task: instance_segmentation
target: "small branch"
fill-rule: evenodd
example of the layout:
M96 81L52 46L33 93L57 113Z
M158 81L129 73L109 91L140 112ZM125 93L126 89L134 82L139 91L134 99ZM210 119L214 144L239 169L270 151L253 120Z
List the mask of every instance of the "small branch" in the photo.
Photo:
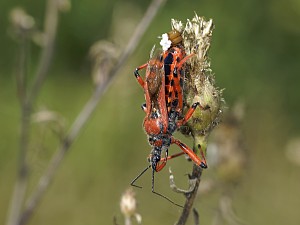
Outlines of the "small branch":
M70 130L67 136L63 140L60 146L52 158L45 172L40 179L38 184L32 195L30 196L28 200L21 218L21 225L26 224L28 220L29 220L38 204L41 200L46 190L53 179L60 164L66 153L76 138L79 134L82 128L86 123L94 111L102 96L116 77L119 71L125 62L137 46L141 38L147 29L156 14L158 10L167 0L153 0L143 18L137 27L132 37L127 46L120 57L114 68L110 72L107 77L107 80L99 84L98 85L93 94L77 117ZM35 95L33 91L33 96Z
M26 64L27 58L29 41L24 33L21 38L21 42L19 58L19 65L16 74L17 92L20 103L21 112L20 131L19 155L17 180L16 180L12 196L11 203L7 220L7 225L13 225L17 224L20 217L21 211L24 201L26 191L27 187L28 173L28 169L26 161L26 156L28 149L29 132L30 124L30 111L25 102L26 100L26 85L25 81L26 75Z
M46 77L50 64L53 54L54 44L57 31L58 21L59 17L58 6L58 0L48 0L47 2L45 19L44 30L44 35L43 33L44 38L43 47L40 59L37 70L32 88L28 96L27 101L29 105L33 104L36 99L44 81Z
M42 177L40 179L36 189L30 197L26 203L25 208L20 220L20 225L22 225L26 224L29 219L37 206L50 182L52 177L53 177L61 161L64 156L65 151L63 150L69 145L67 141L63 141L65 142L60 146L60 148L55 154L52 158L46 171Z
M30 129L30 120L32 112L32 108L42 84L42 81L45 79L50 62L53 50L53 45L56 33L58 14L57 1L48 0L48 4L46 9L45 28L46 45L43 49L41 60L38 68L35 82L31 90L28 91L26 85L26 64L27 50L29 42L28 37L22 37L19 68L16 76L18 96L20 100L21 116L20 143L19 158L19 167L18 176L15 185L8 217L7 220L7 225L17 225L19 222L27 188L28 176L28 167L26 163L26 158L28 149Z
M170 187L173 191L177 193L181 193L185 195L187 195L191 193L195 188L197 180L197 178L191 179L189 175L189 189L187 190L182 189L177 187L174 181L174 175L172 173L171 168L169 168L169 172L170 176L169 174Z
M186 201L181 215L176 225L184 225L186 222L191 210L193 206L194 201L197 194L198 188L200 183L200 179L202 174L202 168L199 167L195 165L193 165L193 169L192 174L190 179L196 179L196 181L195 186L193 191L186 195Z
M18 67L17 68L16 75L17 95L19 99L21 107L24 105L26 97L26 64L29 45L29 42L26 36L26 35L23 34L21 38L20 50L19 57Z

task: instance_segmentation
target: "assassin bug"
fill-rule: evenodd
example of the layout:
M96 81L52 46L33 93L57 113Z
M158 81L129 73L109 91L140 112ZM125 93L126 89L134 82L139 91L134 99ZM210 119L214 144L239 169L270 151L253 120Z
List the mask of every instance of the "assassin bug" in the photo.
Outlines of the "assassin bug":
M207 168L206 161L203 154L202 155L203 159L201 159L186 145L179 140L173 137L173 133L181 126L185 124L192 115L197 106L201 107L199 102L194 103L188 110L186 114L183 117L183 107L182 86L183 80L182 76L184 63L193 55L186 56L182 47L171 47L162 54L150 59L147 63L135 69L134 74L139 84L144 90L146 104L142 104L142 108L146 114L143 124L144 129L148 137L148 141L152 148L149 158L150 165L143 170L130 184L137 187L140 187L134 184L137 179L151 167L152 167L152 192L166 199L174 204L180 206L168 198L154 191L154 172L158 172L164 168L168 160L184 154L187 154L193 161L197 165L203 168ZM168 156L168 150L171 144L176 144L182 151L180 153ZM139 74L139 70L146 68L145 82ZM162 152L165 152L165 157L161 157ZM152 57L153 50L151 54Z

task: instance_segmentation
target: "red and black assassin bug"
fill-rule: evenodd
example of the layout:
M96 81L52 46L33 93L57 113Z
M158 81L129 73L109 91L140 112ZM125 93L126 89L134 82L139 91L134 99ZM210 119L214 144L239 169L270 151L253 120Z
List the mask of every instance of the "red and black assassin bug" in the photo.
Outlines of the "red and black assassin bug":
M146 114L143 124L144 129L148 137L148 141L152 148L149 158L150 165L143 170L130 184L137 187L140 187L134 184L139 177L151 167L152 167L152 192L168 200L176 205L178 205L166 197L154 191L154 172L158 172L164 168L168 160L184 154L187 154L195 164L203 168L208 168L203 154L201 159L186 145L179 140L173 137L173 133L181 126L185 124L194 112L197 106L202 108L198 102L194 103L184 116L183 113L183 96L182 92L183 78L183 67L185 63L192 55L186 56L183 49L179 47L172 47L165 51L164 53L152 58L145 64L137 68L134 73L137 80L144 90L146 104L142 104L142 108ZM168 155L168 150L171 144L176 144L183 152L169 156ZM139 70L146 68L145 80L143 80L139 73ZM164 151L165 157L160 156Z

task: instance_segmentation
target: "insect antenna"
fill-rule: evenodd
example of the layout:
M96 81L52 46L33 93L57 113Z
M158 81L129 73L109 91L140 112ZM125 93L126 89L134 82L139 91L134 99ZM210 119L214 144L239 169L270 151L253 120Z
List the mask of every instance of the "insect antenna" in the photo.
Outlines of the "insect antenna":
M183 206L176 203L166 196L163 195L159 193L154 190L154 172L156 171L152 170L152 193L153 193L165 199L171 203L181 208L183 208Z
M152 165L148 165L139 175L132 180L130 184L132 185L130 186L139 187L137 188L141 188L143 187L133 184L148 170L151 166Z

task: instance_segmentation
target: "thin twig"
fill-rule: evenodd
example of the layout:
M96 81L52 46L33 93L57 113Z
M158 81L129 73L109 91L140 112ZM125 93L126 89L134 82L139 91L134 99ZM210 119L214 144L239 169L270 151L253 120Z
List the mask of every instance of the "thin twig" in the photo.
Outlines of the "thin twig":
M19 156L19 169L14 189L13 195L8 218L7 223L9 225L17 225L21 216L21 212L24 201L27 188L28 180L28 166L26 161L26 157L28 150L29 141L30 125L30 113L29 109L26 104L22 104L21 123L20 139Z
M198 188L200 183L200 179L202 174L202 168L196 165L193 165L193 169L192 174L190 179L196 179L195 187L193 191L186 195L186 201L181 215L176 225L183 225L185 224L187 220L191 210L193 206L194 201L197 194Z
M8 216L7 221L7 225L13 225L17 224L20 217L21 211L23 204L27 187L27 183L28 171L26 160L26 156L28 149L29 130L30 122L30 113L25 103L26 93L25 74L26 76L26 60L28 52L28 39L22 34L21 41L20 51L19 58L19 63L16 74L17 91L20 103L21 113L20 132L19 154L17 179L15 184Z
M34 84L31 90L28 90L26 86L26 64L28 37L24 37L21 44L20 61L20 67L16 77L17 79L17 89L21 107L21 119L20 140L19 167L18 176L15 185L8 217L7 221L7 225L17 225L19 222L27 188L28 174L28 167L26 163L26 158L28 150L30 127L30 120L33 108L33 105L37 97L43 81L45 79L50 62L53 50L53 45L56 34L58 15L57 1L49 0L46 8L45 25L45 36L47 39L42 54L41 60L39 64Z
M141 38L147 29L156 14L158 10L167 0L153 0L143 18L137 27L131 39L116 64L107 77L107 80L99 84L98 85L91 97L81 111L72 126L67 136L63 140L61 144L52 158L45 172L40 179L38 184L33 193L29 198L25 206L24 212L23 212L20 225L24 225L29 220L38 204L42 198L51 181L52 181L62 160L77 136L80 132L82 128L86 123L95 109L104 92L105 92L116 77L119 71L126 61L131 54L137 46Z
M60 0L48 0L47 3L45 16L44 31L44 43L43 41L44 48L43 48L35 77L34 82L27 99L28 103L29 104L33 104L36 99L44 81L47 75L47 72L49 68L53 54L54 44L57 31L58 21L59 17L58 6L58 1Z
M189 176L189 188L186 190L180 188L176 186L175 182L174 181L174 176L171 170L171 168L169 168L169 177L170 187L173 191L177 193L181 193L185 195L187 195L191 193L195 188L196 182L197 182L197 178L191 179Z
M29 46L29 42L27 37L23 34L21 38L20 49L19 60L17 69L16 73L16 77L17 93L20 102L21 108L25 102L27 96L26 95L26 69L27 57Z

